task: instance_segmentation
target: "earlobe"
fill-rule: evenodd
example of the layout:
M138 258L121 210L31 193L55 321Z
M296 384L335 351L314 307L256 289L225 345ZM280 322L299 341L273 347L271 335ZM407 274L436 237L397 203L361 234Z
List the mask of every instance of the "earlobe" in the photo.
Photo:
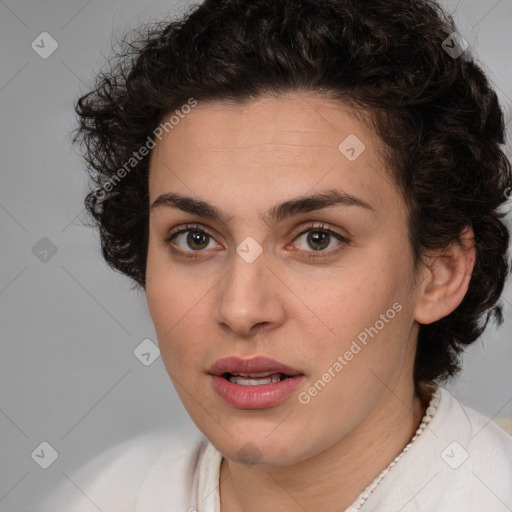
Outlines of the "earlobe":
M474 234L472 228L468 227L457 242L445 249L438 251L428 258L428 262L423 264L423 280L419 287L414 317L419 324L430 324L448 315L457 308L462 301L467 291L476 259L476 252L474 244Z

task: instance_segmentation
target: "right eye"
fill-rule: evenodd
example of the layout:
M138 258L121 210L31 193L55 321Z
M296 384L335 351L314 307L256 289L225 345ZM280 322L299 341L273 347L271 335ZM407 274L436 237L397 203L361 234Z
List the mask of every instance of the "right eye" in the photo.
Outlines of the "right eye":
M208 249L212 249L216 247L221 247L207 231L196 225L189 225L179 228L170 234L165 241L171 248L172 252L177 253L182 253L188 256L195 256L193 253L203 252Z

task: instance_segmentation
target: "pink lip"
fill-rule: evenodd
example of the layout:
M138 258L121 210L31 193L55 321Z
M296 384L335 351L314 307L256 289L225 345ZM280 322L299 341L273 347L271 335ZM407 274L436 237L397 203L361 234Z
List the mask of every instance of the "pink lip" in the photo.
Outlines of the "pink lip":
M289 376L301 375L303 373L299 370L295 369L269 358L261 356L259 356L249 359L243 359L236 357L229 357L220 359L210 368L209 373L216 375L222 375L226 373L258 373L269 372L282 373Z
M305 378L302 372L269 358L260 356L245 360L235 357L231 357L218 360L210 369L213 387L217 393L228 405L240 409L262 409L276 405L292 393ZM227 373L262 373L264 372L282 373L290 377L279 382L252 386L245 386L229 382L223 375Z

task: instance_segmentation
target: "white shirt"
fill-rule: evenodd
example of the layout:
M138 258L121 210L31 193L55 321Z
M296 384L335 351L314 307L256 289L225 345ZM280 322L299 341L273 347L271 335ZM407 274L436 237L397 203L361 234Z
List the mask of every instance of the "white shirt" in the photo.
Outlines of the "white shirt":
M439 406L431 422L381 482L359 510L366 512L512 512L512 437L488 419L472 410L464 407L446 389L441 389ZM79 491L69 482L53 495L43 508L44 512L90 512L99 508L102 512L220 512L219 477L221 454L202 436L178 440L161 433L150 433L118 445L96 458L70 478L85 495ZM75 500L70 503L71 492Z

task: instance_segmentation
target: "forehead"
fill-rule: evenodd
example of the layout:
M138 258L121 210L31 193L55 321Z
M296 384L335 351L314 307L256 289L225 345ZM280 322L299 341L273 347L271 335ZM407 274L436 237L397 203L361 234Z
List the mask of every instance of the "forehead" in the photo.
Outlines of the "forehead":
M200 102L171 129L165 132L153 151L150 167L150 200L162 193L172 191L203 197L215 193L219 200L235 203L235 196L250 199L249 203L261 202L273 195L301 196L317 186L323 188L342 188L345 193L364 195L378 205L388 196L399 195L384 162L382 142L363 120L363 116L340 102L310 94L294 93L280 96L264 97L244 102Z

